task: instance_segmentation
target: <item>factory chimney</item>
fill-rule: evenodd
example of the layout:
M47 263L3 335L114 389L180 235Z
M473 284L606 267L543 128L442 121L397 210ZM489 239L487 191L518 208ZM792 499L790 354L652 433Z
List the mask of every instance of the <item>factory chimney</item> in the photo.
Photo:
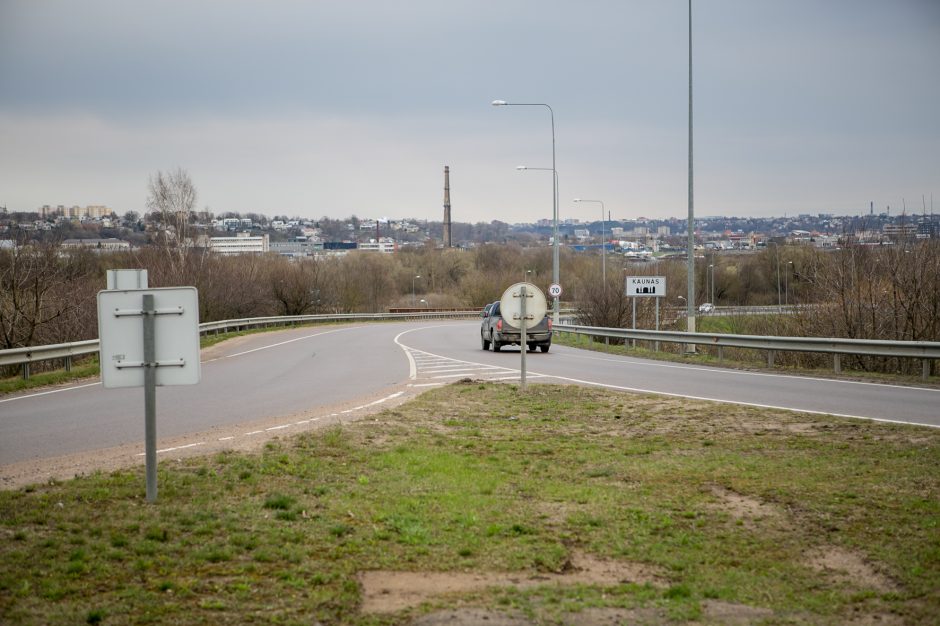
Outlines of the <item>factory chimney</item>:
M443 247L448 248L452 247L451 216L450 190L449 181L449 167L444 165L444 198L443 237Z

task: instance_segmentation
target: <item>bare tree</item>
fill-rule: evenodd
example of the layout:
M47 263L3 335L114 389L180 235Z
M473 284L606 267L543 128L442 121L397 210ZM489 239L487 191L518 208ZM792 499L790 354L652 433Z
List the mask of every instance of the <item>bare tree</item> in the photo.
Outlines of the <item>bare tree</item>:
M191 220L195 218L193 212L197 199L196 189L187 171L178 167L175 171L166 173L159 171L149 180L147 205L148 209L159 217L161 223L158 241L164 248L168 262L178 281L182 279L186 263L187 252L191 246L188 236Z
M10 348L68 341L87 338L94 332L94 281L96 270L94 260L87 251L76 251L65 257L58 245L33 243L0 252L0 348Z

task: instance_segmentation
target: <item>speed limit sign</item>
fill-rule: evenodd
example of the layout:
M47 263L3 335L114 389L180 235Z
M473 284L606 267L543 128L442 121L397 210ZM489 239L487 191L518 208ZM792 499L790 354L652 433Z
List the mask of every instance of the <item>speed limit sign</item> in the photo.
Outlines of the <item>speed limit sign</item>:
M561 285L554 283L549 286L548 291L549 296L556 298L561 296L563 292Z

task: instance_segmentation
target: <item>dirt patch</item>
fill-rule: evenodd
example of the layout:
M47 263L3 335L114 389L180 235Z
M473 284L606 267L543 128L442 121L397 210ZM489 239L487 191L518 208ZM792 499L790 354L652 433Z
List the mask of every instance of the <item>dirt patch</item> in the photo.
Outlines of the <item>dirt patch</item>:
M474 592L490 587L507 587L526 588L544 585L568 585L581 584L611 586L626 583L664 585L664 579L657 569L644 564L607 560L583 553L576 553L571 556L570 571L564 573L504 572L428 572L372 571L360 573L359 580L362 590L362 601L361 610L366 613L388 613L414 607L436 596Z
M541 517L547 524L554 526L560 526L566 524L571 515L578 512L583 508L575 504L567 502L550 502L540 502L535 505Z
M534 619L529 619L517 613L504 613L480 608L466 607L433 612L411 622L411 626L479 626L484 624L488 626L530 626L547 622L581 626L619 626L625 624L665 625L675 623L664 609L652 607L630 608L599 607L589 608L579 612L566 613L553 619L547 619L542 615ZM726 602L710 600L702 604L702 618L694 623L701 624L743 625L756 623L774 617L774 612L770 609Z
M475 626L483 624L490 626L534 626L535 622L514 614L507 614L485 609L473 608L461 608L434 612L412 621L412 626Z
M613 608L591 608L575 613L568 613L562 616L561 622L566 625L591 626L620 626L624 624L637 624L656 625L672 623L665 610L654 608L637 608L633 609Z
M708 600L702 604L704 623L732 624L750 624L770 618L774 615L772 610L760 607L754 607L746 605L713 600Z
M824 573L838 583L855 588L867 588L882 592L896 591L898 587L889 577L879 571L859 554L842 548L831 546L825 546L816 553L809 556L808 563L811 568Z
M783 516L780 510L776 507L720 486L713 486L711 492L718 500L715 507L736 519L751 522L763 520L782 520Z

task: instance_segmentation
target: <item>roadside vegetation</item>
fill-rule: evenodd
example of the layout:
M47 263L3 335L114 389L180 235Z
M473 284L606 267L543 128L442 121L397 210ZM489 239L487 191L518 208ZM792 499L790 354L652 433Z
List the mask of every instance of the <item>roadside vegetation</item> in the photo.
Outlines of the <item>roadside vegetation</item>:
M0 492L0 622L11 624L84 623L242 623L405 624L425 614L447 611L453 623L503 615L539 623L618 622L787 623L929 623L940 613L940 430L572 387L534 385L524 394L514 386L466 381L423 394L409 403L359 422L272 441L256 454L232 453L160 461L158 503L145 504L142 467Z
M203 248L177 247L171 237L129 253L99 254L86 250L64 252L54 240L0 250L0 349L76 341L97 336L96 293L104 287L109 268L146 268L151 287L193 285L200 291L200 321L276 315L383 312L391 308L479 308L499 298L507 286L524 278L546 290L552 279L552 248L489 244L466 250L425 247L404 249L393 255L354 252L345 256L290 260L276 255L224 257L210 254ZM708 253L696 266L697 303L713 299L717 305L764 305L782 303L800 305L795 314L725 320L733 333L940 341L940 241L925 240L880 247L851 246L826 252L805 246L776 245L751 253ZM632 322L632 301L624 295L623 275L664 275L670 288L661 311L662 328L681 328L684 322L679 313L687 269L682 259L635 265L611 254L606 284L601 280L599 258L563 250L560 262L566 308L574 308L582 324L628 328ZM842 366L860 371L915 374L920 364L906 360L846 356ZM827 356L781 352L779 364L807 368L826 367ZM637 302L637 327L654 328L654 305L648 298ZM14 376L13 369L0 376Z

